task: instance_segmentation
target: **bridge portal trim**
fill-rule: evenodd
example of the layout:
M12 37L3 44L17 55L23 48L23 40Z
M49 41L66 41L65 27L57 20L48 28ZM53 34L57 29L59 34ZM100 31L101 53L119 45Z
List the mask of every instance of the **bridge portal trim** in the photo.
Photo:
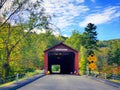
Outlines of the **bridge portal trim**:
M78 70L79 66L77 65L79 65L78 58L78 51L65 44L62 42L44 51L44 73L47 74L48 72L48 66L49 62L48 64L49 57L48 59L49 56L47 55L51 52L61 52L66 53L73 52L75 56L74 57L74 64L73 62L74 65L73 70L74 68L74 72L72 73L77 74L78 74Z

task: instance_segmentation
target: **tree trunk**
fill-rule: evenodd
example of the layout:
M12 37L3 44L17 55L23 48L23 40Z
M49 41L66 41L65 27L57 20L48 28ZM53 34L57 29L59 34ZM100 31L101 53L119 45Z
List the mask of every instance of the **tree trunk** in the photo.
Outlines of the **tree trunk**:
M10 63L9 65L10 57L10 52L6 53L8 54L6 59L6 63L5 72L5 76L9 76L10 72Z
M10 68L9 62L5 62L4 64L3 62L3 75L4 73L3 77L5 77L9 76Z
M10 72L10 66L8 61L7 64L6 62L4 67L5 71L5 77L9 76Z

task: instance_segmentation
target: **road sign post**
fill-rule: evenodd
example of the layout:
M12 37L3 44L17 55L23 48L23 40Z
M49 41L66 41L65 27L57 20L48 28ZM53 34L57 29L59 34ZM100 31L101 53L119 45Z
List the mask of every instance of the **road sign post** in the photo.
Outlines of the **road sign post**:
M97 69L95 68L97 67L95 63L97 61L97 57L94 55L92 54L88 56L89 65L88 66L90 69L91 70Z

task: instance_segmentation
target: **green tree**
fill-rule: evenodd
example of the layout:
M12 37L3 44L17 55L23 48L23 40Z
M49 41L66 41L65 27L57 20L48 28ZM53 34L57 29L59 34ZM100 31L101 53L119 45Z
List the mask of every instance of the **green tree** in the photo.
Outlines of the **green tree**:
M66 39L65 43L66 41L66 45L67 44L75 49L79 51L79 71L80 69L79 73L82 75L86 73L86 70L87 66L86 68L87 64L86 56L87 58L86 49L83 45L84 45L84 40L85 40L83 36L83 34L79 33L79 32L75 30L72 32L72 36L70 38Z
M84 45L87 50L88 50L88 54L89 54L93 53L93 49L96 49L97 47L97 43L98 39L97 41L97 35L96 28L97 28L94 24L90 23L89 23L85 29L84 33L83 33L85 41L84 39Z
M22 40L23 39L30 33L31 33L32 30L37 27L38 28L46 28L46 26L48 30L49 19L48 21L49 15L47 15L43 12L45 11L41 4L42 4L42 0L38 0L34 3L30 2L32 1L26 0L14 0L12 3L11 8L4 12L3 13L4 18L5 18L4 22L1 22L0 25L0 34L1 36L4 32L5 34L5 36L1 37L3 41L4 49L5 50L3 54L5 55L3 55L5 58L4 63L2 63L3 65L2 64L4 71L5 69L5 76L8 76L10 71L10 64L11 56L13 52L17 47ZM10 24L11 22L12 20L12 23L16 23L15 24L14 26ZM13 36L16 37L18 38L13 38ZM16 35L13 33L17 33ZM5 31L6 29L6 33ZM26 29L26 33L25 31ZM25 16L27 17L24 17ZM14 31L15 30L17 31Z
M2 49L3 51L1 55L1 56L5 57L3 58L4 60L2 62L2 68L4 69L3 72L4 74L5 72L5 76L9 75L10 67L9 63L10 65L10 61L12 61L12 59L11 54L13 57L13 53L16 46L16 50L17 49L16 45L18 44L17 39L19 39L21 36L21 32L17 32L20 30L19 28L15 29L14 27L9 24L6 24L3 30L5 31L1 31L0 35L2 36L0 37L3 42L1 44L3 45Z
M117 70L119 70L120 61L119 57L120 57L119 51L120 53L120 47L119 43L120 45L120 40L119 39L115 39L115 40L102 41L98 42L99 50L100 51L95 51L96 54L98 58L97 64L98 68L98 71L110 74L110 73L113 74L114 73L119 74L115 72L117 72Z
M81 46L79 54L80 58L79 63L79 67L80 73L79 71L80 75L86 74L87 68L88 68L87 65L87 60L86 49L82 46Z
M2 8L7 0L1 0L0 3L0 10Z
M120 65L120 56L119 51L120 53L120 48L115 48L111 50L109 50L107 59L108 61L109 66L110 65L115 64L118 66Z
M77 50L79 51L80 49L80 47L83 43L83 35L78 32L79 31L74 30L72 33L71 37L67 39L66 39L65 43Z
M21 56L21 60L19 60L18 65L19 66L18 71L20 70L24 71L35 70L35 69L40 67L40 63L38 49L37 47L39 43L36 42L38 38L37 34L33 33L30 33L28 36L23 39L21 43L22 43L21 50L20 49Z

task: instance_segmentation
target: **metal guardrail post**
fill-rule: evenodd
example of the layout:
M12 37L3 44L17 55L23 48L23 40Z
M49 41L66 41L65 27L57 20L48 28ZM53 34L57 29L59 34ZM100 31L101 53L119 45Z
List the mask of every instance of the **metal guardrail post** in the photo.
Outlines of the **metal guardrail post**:
M36 71L34 71L34 77L36 75Z
M107 79L107 74L105 72L105 79Z
M16 83L18 83L19 75L18 73L16 76Z
M29 79L29 73L27 71L26 75L26 79Z
M113 73L112 78L114 81L115 79L115 75Z

